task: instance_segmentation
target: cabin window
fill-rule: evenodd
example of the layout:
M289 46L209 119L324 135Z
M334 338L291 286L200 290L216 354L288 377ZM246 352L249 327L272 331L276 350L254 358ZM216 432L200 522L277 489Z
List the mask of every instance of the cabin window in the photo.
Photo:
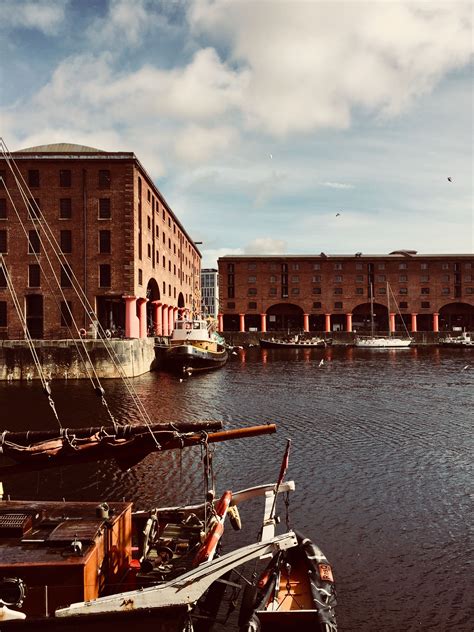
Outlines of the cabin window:
M60 306L60 320L61 326L66 327L71 327L73 319L72 314L72 305L71 301L61 301Z
M99 253L106 254L111 254L111 230L99 230Z
M60 230L60 246L62 253L72 253L72 234L71 230Z
M28 267L28 286L31 288L36 288L40 287L40 266L37 264L30 264Z
M109 198L99 198L99 219L110 219L111 217L111 199Z
M67 170L65 169L59 171L59 183L60 187L68 188L71 187L71 170Z
M99 189L110 189L111 181L111 179L110 170L99 170L98 179Z
M7 253L8 251L7 231L5 230L0 230L0 253Z
M111 287L111 266L108 264L100 264L99 267L99 287L103 288L106 287Z
M60 275L60 284L62 288L68 288L72 287L72 272L71 268L69 264L61 264Z
M37 230L30 230L28 236L28 254L39 254L41 250L40 238Z
M39 170L28 170L28 185L31 187L39 187L40 185L40 177Z
M6 301L0 301L0 327L7 327L7 305Z
M7 217L7 210L6 199L4 198L0 198L0 219L6 219Z

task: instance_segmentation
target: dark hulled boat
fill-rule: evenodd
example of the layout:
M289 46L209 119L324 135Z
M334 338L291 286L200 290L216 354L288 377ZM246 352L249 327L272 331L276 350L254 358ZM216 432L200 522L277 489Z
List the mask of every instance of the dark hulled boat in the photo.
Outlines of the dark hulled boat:
M165 368L175 373L182 374L188 374L220 368L227 362L228 354L225 344L220 342L210 330L210 323L203 319L196 318L191 320L181 319L177 320L174 327L169 347L166 351L165 358Z

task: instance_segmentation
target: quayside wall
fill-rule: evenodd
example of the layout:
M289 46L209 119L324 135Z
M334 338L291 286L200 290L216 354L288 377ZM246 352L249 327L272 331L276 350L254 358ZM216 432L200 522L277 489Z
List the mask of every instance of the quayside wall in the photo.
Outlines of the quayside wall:
M229 345L246 347L251 346L257 346L260 339L281 338L287 338L296 334L285 331L265 332L234 332L226 331L221 334ZM337 346L353 345L357 334L353 332L315 332L317 331L299 335L306 338L317 337L330 341L332 345ZM442 339L446 337L446 332L441 333L433 332L415 332L409 334L413 339L413 346L421 346L438 345ZM388 335L388 332L377 332L377 335ZM397 332L395 336L406 336L401 332ZM448 332L452 335L460 335L456 333Z
M117 378L122 377L111 359L109 351L114 352L114 356L123 369L123 373L128 377L135 377L143 374L154 368L155 360L155 339L151 337L142 339L109 340L106 348L101 340L91 340L77 341L77 347L73 340L35 340L34 345L40 364L45 375L54 379L74 379L89 378L78 348L85 359L83 344L99 378ZM39 374L33 359L31 351L26 341L10 340L2 340L0 344L0 380L18 380L39 379Z

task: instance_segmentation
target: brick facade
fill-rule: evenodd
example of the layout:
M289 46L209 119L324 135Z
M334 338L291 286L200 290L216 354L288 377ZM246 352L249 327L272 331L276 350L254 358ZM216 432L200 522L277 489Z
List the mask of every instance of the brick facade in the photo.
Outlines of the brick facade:
M70 302L74 319L80 328L90 329L92 319L73 288L58 288L48 264L50 260L56 277L61 279L61 262L57 259L47 238L46 221L54 238L63 249L62 263L67 262L104 328L115 329L130 337L141 337L152 332L167 335L179 310L189 309L198 298L201 255L181 224L134 154L120 152L110 153L79 146L49 145L13 153L12 158L23 179L26 197L38 200L43 219L34 219L35 207L29 212L11 170L12 162L0 159L0 168L6 184L0 190L0 246L22 308L26 306L26 315L32 336L40 338L66 338L72 334L64 324L67 314L61 315L61 303ZM23 338L23 332L4 278L0 272L0 338ZM28 239L29 233L39 229L42 241L37 260Z
M220 312L219 321L221 331L268 331L273 330L328 331L365 331L370 325L370 298L372 290L373 295L376 330L389 331L389 308L396 330L404 330L404 322L410 331L426 331L474 329L474 256L461 254L443 255L419 255L410 251L398 251L389 255L362 255L274 256L227 256L219 259Z

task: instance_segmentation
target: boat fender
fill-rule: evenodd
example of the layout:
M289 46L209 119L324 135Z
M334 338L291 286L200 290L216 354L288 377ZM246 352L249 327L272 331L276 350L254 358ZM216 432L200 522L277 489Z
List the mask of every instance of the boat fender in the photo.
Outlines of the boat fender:
M229 508L227 513L230 521L230 523L233 528L233 529L237 531L242 529L242 524L240 514L237 505L233 505Z
M26 618L26 614L21 612L15 611L10 609L6 606L0 604L0 622L4 621L17 620L23 620Z

